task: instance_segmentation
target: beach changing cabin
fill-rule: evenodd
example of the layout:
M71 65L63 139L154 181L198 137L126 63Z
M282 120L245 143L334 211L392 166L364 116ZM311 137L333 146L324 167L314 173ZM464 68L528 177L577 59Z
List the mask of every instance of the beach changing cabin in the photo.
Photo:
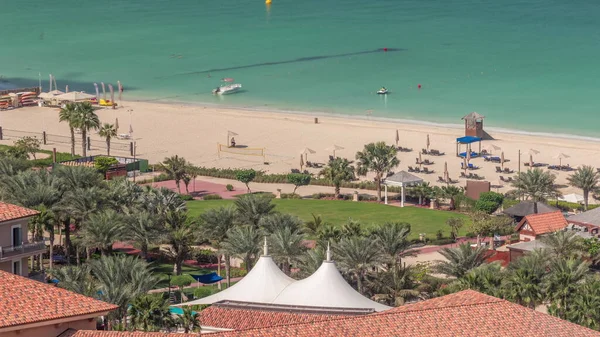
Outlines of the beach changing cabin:
M483 122L484 116L475 112L471 112L471 113L461 118L465 121L465 136L469 136L473 137L484 138Z

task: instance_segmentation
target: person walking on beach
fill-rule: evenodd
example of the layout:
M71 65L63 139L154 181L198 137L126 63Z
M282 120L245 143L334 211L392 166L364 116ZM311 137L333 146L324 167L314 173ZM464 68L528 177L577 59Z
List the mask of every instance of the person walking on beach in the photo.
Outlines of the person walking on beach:
M231 143L230 147L235 147L236 145L235 139L232 137L231 139Z

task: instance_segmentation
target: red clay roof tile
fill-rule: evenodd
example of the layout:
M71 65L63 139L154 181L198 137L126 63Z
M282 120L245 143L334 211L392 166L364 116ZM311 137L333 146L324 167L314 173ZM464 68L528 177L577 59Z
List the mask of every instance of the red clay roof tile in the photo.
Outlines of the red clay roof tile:
M271 327L281 325L297 323L308 323L318 321L340 318L340 315L313 314L311 313L298 313L274 311L252 310L243 309L225 308L218 307L214 305L200 312L202 326L222 328L237 330L266 327Z
M14 326L92 314L110 311L119 308L115 305L110 304L56 287L6 272L0 270L0 316L0 328L4 328Z
M3 222L17 219L35 215L40 212L33 210L19 206L2 202L0 202L0 222Z
M517 230L520 230L522 226L526 223L530 226L536 235L538 235L555 232L565 228L569 224L560 210L555 212L546 213L540 214L532 214L525 216L517 226Z
M79 330L67 336L60 336L63 337L199 337L200 333L193 334L191 333L186 334L178 333L152 332L131 332L109 331Z

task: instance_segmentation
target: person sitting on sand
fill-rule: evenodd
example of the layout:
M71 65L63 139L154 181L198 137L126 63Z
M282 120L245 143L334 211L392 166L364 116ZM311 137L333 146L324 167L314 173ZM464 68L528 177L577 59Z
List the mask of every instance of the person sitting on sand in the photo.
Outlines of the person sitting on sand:
M231 139L231 143L230 147L235 147L236 145L235 139L232 137Z

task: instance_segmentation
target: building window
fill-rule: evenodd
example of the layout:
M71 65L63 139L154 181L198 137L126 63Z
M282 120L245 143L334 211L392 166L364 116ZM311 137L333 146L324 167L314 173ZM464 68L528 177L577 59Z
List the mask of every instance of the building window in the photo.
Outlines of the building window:
M13 274L20 275L22 274L21 261L19 260L12 262L12 270Z
M12 246L16 247L22 245L22 236L21 225L16 225L11 227L11 239Z

